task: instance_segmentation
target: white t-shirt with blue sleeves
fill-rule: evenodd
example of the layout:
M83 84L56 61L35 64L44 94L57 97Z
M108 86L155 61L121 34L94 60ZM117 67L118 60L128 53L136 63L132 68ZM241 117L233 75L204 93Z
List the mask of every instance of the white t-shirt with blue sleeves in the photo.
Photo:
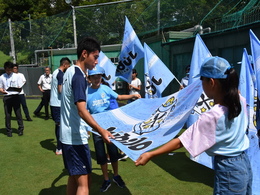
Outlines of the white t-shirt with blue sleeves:
M183 145L193 157L195 157L205 151L208 155L213 156L217 155L230 156L236 156L240 154L244 151L249 147L249 140L246 133L248 126L248 119L245 99L240 95L241 108L241 112L238 116L231 120L228 120L228 110L226 106L216 105L207 112L201 115L198 120L183 133L179 138Z
M61 95L58 91L58 85L62 85L63 81L63 78L64 74L60 69L57 69L53 72L52 76L51 89L50 102L50 106L59 107L60 107L61 103Z
M105 85L101 84L99 88L98 89L94 89L90 87L88 89L87 94L88 92L87 104L87 108L91 114L94 114L103 112L109 110L110 106L110 99L117 99L118 95L116 92L115 92L109 87Z
M81 128L81 126L83 119L79 116L78 111L76 104L77 102L86 101L86 95L87 83L85 74L79 66L74 65L68 68L63 78L63 86L61 96L61 117L60 136L60 140L63 144L72 145L80 145L88 143L88 134L85 128Z

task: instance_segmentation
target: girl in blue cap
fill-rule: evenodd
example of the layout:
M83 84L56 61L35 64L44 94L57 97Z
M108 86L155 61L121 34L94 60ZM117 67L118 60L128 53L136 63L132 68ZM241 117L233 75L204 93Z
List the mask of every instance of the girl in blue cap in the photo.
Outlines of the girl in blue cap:
M151 158L160 154L167 153L180 148L185 147L192 156L195 157L205 151L209 155L214 157L214 168L215 172L214 185L214 195L248 195L252 194L252 177L251 166L247 155L244 151L249 147L249 140L246 134L248 123L246 103L245 99L240 95L238 89L239 79L237 74L235 71L225 59L218 57L210 57L205 60L200 70L200 76L204 91L208 97L214 99L215 106L200 116L198 120L183 133L179 137L172 140L163 146L153 151L147 152L141 155L135 163L136 166L141 165L145 165Z
M140 94L124 95L119 95L106 85L102 85L102 76L104 76L105 72L103 68L97 65L93 70L88 70L88 78L90 83L90 87L88 89L88 93L87 108L91 114L94 114L104 112L110 110L110 99L127 100L133 98L137 98L135 99L141 98ZM108 163L107 156L103 140L101 136L94 134L93 133L93 137L97 162L99 164L100 164L104 179L103 183L100 189L101 192L105 192L111 185L108 173ZM119 187L124 188L125 184L121 177L118 173L118 160L119 156L118 149L114 144L107 144L107 148L110 159L112 166L114 175L113 176L113 180Z

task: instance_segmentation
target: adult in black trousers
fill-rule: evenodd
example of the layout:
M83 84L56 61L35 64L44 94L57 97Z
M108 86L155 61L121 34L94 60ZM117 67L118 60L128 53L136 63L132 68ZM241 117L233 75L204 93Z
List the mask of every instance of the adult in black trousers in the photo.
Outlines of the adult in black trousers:
M49 67L45 67L45 73L42 75L40 77L37 84L39 89L42 93L43 94L42 99L40 103L34 112L35 115L38 116L39 116L39 113L44 105L45 108L45 120L48 120L49 118L49 110L50 94L51 88L52 74L49 73L51 72Z
M22 80L17 74L13 73L13 63L11 62L7 62L4 64L4 68L6 73L2 74L0 78L0 92L4 94L3 101L4 105L5 119L5 124L7 132L7 137L12 137L11 119L12 109L14 109L18 125L18 135L21 136L23 135L24 128L21 111L20 107L20 103L19 94L21 91L23 84Z

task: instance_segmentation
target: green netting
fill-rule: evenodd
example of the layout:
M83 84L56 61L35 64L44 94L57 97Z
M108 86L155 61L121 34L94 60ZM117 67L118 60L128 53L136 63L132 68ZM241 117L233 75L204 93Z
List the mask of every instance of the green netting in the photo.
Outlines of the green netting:
M83 7L78 6L74 7L76 19L76 27L77 41L86 36L92 36L97 38L104 45L120 44L122 42L124 27L125 17L126 15L141 40L148 37L170 31L181 31L189 29L192 31L194 26L199 24L204 28L210 27L212 31L235 27L260 20L259 5L259 0L222 0L218 1L210 0L139 0L129 2L108 4L104 5L99 4L95 6ZM74 48L73 19L73 10L71 9L60 14L35 20L12 22L12 28L16 54L20 53L27 58L17 57L18 63L33 63L34 59L34 51L37 50L64 48ZM11 50L9 26L8 22L0 24L0 50L9 56ZM199 6L201 2L207 2L203 6Z

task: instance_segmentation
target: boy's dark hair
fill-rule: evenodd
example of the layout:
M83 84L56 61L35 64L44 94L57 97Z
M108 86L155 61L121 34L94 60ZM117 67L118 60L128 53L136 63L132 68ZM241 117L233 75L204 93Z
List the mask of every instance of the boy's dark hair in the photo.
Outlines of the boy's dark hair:
M224 105L228 107L228 119L230 120L236 117L240 114L241 110L241 106L240 101L238 89L239 82L239 78L234 68L231 68L226 71L227 77L226 79L217 79L219 80L222 87L222 90L225 94L223 99L224 103Z
M4 63L4 69L11 68L15 67L14 66L14 64L12 62L8 61Z
M64 58L61 58L60 62L60 66L67 61L68 62L71 64L71 60L67 57L62 57Z
M19 68L19 65L17 64L13 64L13 69L15 67Z
M79 59L81 55L83 50L86 50L88 54L92 52L97 51L97 50L100 51L101 49L100 45L96 39L89 37L87 37L83 39L78 43L77 51L77 55L78 59Z

